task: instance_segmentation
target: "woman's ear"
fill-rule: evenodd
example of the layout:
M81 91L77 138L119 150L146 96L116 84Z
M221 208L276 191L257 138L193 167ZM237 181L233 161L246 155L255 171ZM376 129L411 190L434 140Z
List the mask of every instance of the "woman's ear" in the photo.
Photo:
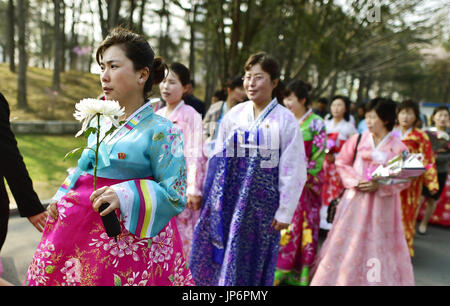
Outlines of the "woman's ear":
M149 77L149 74L150 72L148 67L144 67L143 69L139 70L138 75L138 81L141 85L145 84Z
M278 86L279 80L277 77L276 80L275 78L272 82L273 86L273 90L274 89Z

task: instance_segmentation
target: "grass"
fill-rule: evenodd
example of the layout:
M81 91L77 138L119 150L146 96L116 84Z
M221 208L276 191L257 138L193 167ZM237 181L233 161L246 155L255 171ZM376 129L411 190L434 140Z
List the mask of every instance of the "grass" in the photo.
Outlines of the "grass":
M19 149L24 159L25 164L33 182L33 186L41 201L51 198L55 193L67 175L66 169L77 165L77 158L73 158L65 161L63 161L65 154L75 148L85 145L86 141L84 137L76 138L72 136L26 135L16 135ZM8 189L11 203L15 202Z
M76 71L69 71L61 73L61 89L56 95L51 88L53 74L52 70L33 67L27 67L27 97L29 110L20 110L17 106L17 73L10 72L8 64L2 63L0 67L0 91L8 100L11 112L10 121L50 120L73 121L74 106L80 99L97 97L102 92L98 75ZM63 159L66 153L75 148L84 145L85 137L77 138L70 136L26 135L16 135L18 145L33 183L34 188L41 200L45 200L52 197L67 175L66 169L75 166L77 162L76 158L64 162ZM9 191L11 204L15 202Z
M98 75L76 71L69 71L61 73L61 90L55 95L51 88L53 72L52 70L33 67L27 67L27 97L29 108L28 110L21 110L17 108L17 73L10 72L8 64L0 64L0 91L7 99L9 103L11 111L11 121L46 120L51 120L74 121L73 117L74 105L80 100L84 98L95 98L102 92Z

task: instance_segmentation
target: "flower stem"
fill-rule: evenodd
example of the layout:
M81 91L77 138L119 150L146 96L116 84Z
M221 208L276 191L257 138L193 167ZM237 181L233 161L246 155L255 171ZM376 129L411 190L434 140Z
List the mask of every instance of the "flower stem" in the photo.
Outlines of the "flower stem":
M97 119L97 143L95 153L94 173L94 192L97 188L97 171L98 155L99 147L100 129L100 113L98 113L97 115L96 113Z

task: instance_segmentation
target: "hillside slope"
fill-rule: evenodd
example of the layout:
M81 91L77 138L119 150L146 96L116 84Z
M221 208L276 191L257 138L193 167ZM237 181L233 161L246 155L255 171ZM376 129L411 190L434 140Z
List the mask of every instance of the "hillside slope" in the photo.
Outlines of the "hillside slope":
M68 71L61 74L61 91L55 94L50 88L52 83L52 70L32 67L28 67L27 72L27 91L29 110L25 111L17 109L17 73L11 73L7 64L0 64L0 90L7 99L10 105L11 111L11 121L44 120L54 120L73 121L74 106L80 99L87 98L94 98L102 93L98 75L76 71Z

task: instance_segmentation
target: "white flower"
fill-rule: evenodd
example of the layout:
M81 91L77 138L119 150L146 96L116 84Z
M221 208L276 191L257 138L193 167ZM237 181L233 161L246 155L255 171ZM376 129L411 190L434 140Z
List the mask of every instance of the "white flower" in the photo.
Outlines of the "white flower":
M121 108L119 103L116 101L109 100L87 99L83 99L75 105L76 110L74 114L75 119L82 122L82 128L76 135L76 137L80 136L88 127L90 122L95 115L99 114L104 116L110 119L114 126L119 127L119 121L114 117L119 117L124 115L124 108Z

